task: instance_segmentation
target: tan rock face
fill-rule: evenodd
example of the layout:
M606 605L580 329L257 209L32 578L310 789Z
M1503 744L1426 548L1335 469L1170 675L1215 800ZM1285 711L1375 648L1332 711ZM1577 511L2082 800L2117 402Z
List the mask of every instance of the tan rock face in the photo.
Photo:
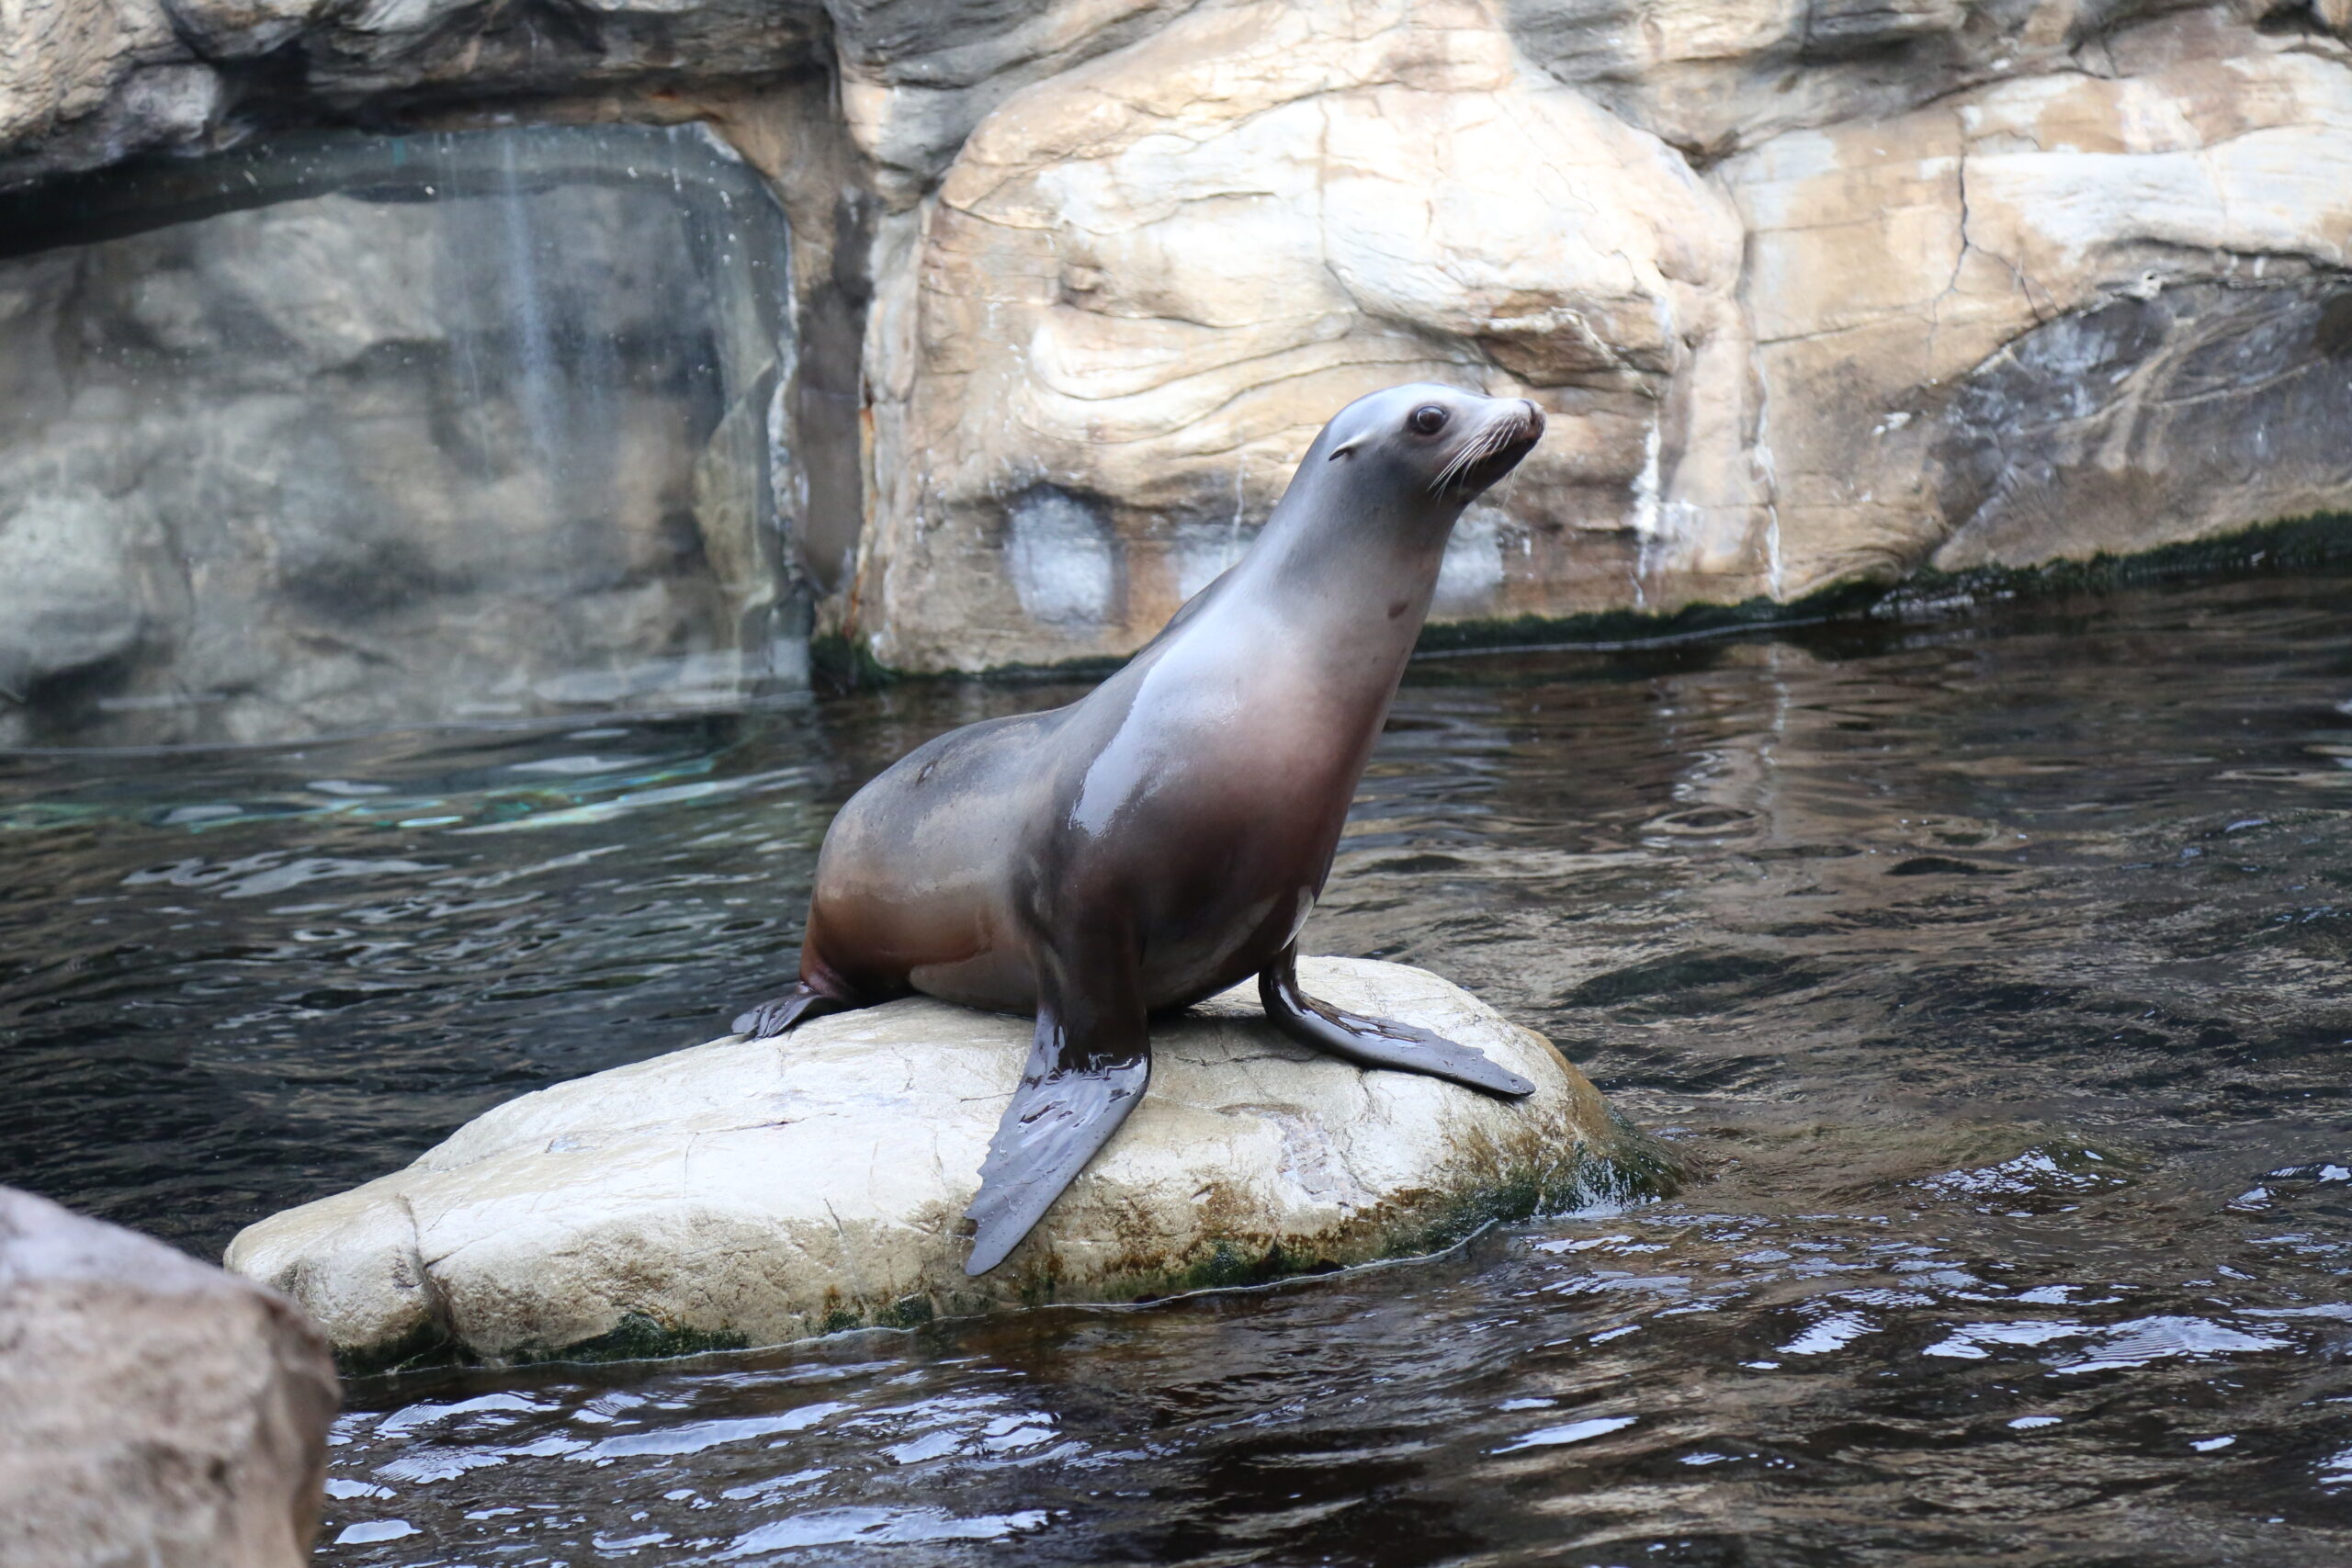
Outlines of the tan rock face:
M1211 7L1011 99L971 136L884 287L867 351L876 450L864 558L845 622L886 664L961 670L1130 650L1243 546L1318 424L1362 390L1419 376L1539 399L1555 414L1544 446L1457 531L1434 622L1780 599L1909 572L2129 552L2336 506L2352 493L2352 55L2324 29L2259 32L2228 10L2190 10L2136 24L2023 7L1996 24L1952 6L1657 7L1642 27L1605 6L1366 4Z
M1010 100L967 143L925 218L917 249L879 299L867 362L876 411L876 485L853 617L884 662L917 668L975 667L1126 652L1239 553L1322 423L1356 395L1419 378L1534 398L1554 413L1553 436L1461 525L1439 590L1439 618L1574 614L1651 592L1669 547L1685 576L1754 575L1754 481L1739 459L1747 405L1745 345L1733 305L1739 237L1732 209L1669 148L1527 67L1478 6L1367 3L1313 7L1277 4L1208 8Z
M1303 960L1306 986L1338 1005L1419 1023L1477 1047L1540 1085L1527 1101L1507 1103L1433 1078L1364 1070L1286 1043L1238 990L1155 1031L1152 1084L1142 1104L1002 1269L978 1280L965 1277L961 1214L1028 1047L1030 1023L917 999L817 1021L779 1041L728 1039L537 1092L486 1113L400 1173L262 1221L232 1243L228 1267L291 1293L345 1350L383 1355L446 1339L477 1357L526 1359L595 1341L632 1349L773 1342L834 1329L1051 1301L1117 1301L1243 1277L1428 1249L1492 1217L1627 1190L1656 1171L1589 1084L1544 1041L1426 972L1363 960Z
M2140 549L2340 504L2352 489L2352 394L2344 390L2343 349L2321 326L2352 292L2341 272L2352 252L2352 70L2340 59L2258 49L2214 59L2233 34L2135 38L2134 73L2109 80L2073 74L2007 82L1883 124L1789 133L1732 161L1720 172L1750 229L1746 291L1770 412L1758 432L1758 454L1773 473L1781 598L1858 576L1890 579L1927 558L1954 568Z
M2352 46L2346 5L1990 0L636 0L588 7L560 38L517 11L435 0L354 8L292 0L88 6L34 2L0 60L0 181L214 138L255 86L243 62L300 60L304 106L543 103L593 118L713 118L781 188L797 229L805 376L796 462L809 502L798 532L826 624L888 665L943 671L1125 654L1249 542L1316 428L1357 393L1419 376L1537 400L1553 414L1545 445L1461 525L1434 607L1440 624L1779 599L1913 571L2136 550L2326 507L2352 494L2352 393L2338 372L2352 316ZM79 586L74 634L93 648L128 635L113 582Z
M339 1396L333 1366L318 1332L281 1298L137 1235L80 1217L41 1199L0 1188L0 1568L294 1568L306 1562L320 1511L327 1429Z

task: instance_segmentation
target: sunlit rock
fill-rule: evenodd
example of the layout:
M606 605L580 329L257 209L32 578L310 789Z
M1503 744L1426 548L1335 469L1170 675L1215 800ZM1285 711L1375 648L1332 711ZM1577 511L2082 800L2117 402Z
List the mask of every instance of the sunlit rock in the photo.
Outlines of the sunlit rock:
M288 1292L320 1320L339 1348L378 1360L452 1345L475 1357L526 1359L579 1348L611 1353L780 1341L817 1332L1053 1301L1114 1301L1429 1250L1485 1222L1654 1185L1660 1167L1549 1043L1429 973L1367 960L1303 960L1306 985L1337 1005L1416 1022L1480 1048L1540 1086L1530 1100L1510 1103L1429 1077L1362 1069L1283 1041L1240 988L1156 1030L1151 1089L1139 1108L1002 1269L978 1280L966 1278L962 1213L1029 1046L1030 1023L919 998L819 1021L779 1041L726 1039L535 1092L484 1114L401 1172L260 1222L232 1243L229 1267Z
M320 1510L329 1423L338 1400L334 1369L319 1333L282 1299L141 1235L77 1216L40 1198L0 1188L0 1568L116 1568L152 1563L181 1568L293 1568L307 1561Z
M1127 48L1022 91L979 125L951 167L909 255L881 278L867 364L875 386L876 459L855 627L886 664L971 669L1128 652L1246 546L1317 429L1356 395L1420 378L1535 398L1555 414L1547 439L1469 520L1436 609L1441 620L1604 610L1647 591L1665 550L1686 579L1727 580L1735 598L1762 571L1759 491L1744 457L1748 352L1734 304L1740 242L1733 209L1675 151L1526 64L1487 9L1467 0L1394 0L1319 7L1272 1L1195 10ZM1030 539L1046 518L1088 524L1046 571Z
M1749 230L1746 294L1771 416L1758 433L1758 454L1776 477L1777 592L1785 598L1854 577L1890 580L1929 558L1951 569L2127 553L2338 505L2352 485L2352 396L2344 375L2352 333L2352 62L2292 51L2198 15L2141 28L2115 43L2115 78L2062 73L1999 83L1893 119L1780 135L1720 169Z

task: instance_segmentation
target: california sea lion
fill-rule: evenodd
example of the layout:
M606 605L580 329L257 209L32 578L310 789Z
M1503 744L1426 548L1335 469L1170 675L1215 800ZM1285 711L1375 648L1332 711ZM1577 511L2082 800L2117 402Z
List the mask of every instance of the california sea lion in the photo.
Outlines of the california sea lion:
M1266 1014L1294 1040L1363 1065L1427 1073L1505 1097L1531 1093L1532 1085L1474 1050L1409 1025L1349 1014L1303 995L1295 977L1295 939L1326 880L1351 798L1427 613L1450 532L1464 507L1517 464L1545 428L1535 404L1410 384L1352 402L1319 434L1247 557L1191 599L1132 660L1080 701L1056 710L989 720L933 739L865 785L832 821L820 852L797 986L734 1021L753 1038L783 1033L803 1020L918 992L980 1009L1036 1016L1035 1041L1022 1080L992 1141L968 1216L978 1224L967 1272L980 1275L1001 1261L1133 1109L1148 1081L1150 1016L1181 1010L1255 974Z

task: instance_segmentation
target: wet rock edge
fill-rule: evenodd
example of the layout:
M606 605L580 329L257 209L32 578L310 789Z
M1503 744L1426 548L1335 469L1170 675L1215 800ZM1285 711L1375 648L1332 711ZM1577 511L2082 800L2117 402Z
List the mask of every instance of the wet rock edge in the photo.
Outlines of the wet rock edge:
M1615 610L1569 616L1452 621L1426 626L1416 647L1416 659L1543 649L1611 649L1838 624L1916 619L1960 611L1991 601L2052 599L2173 582L2229 581L2303 571L2352 559L2352 511L2329 511L2267 522L2139 552L2051 561L2027 567L1984 567L1951 572L1923 566L1897 581L1859 580L1838 582L1786 604L1761 596L1733 604L1693 604L1673 612ZM811 660L821 689L838 692L913 681L1061 682L1105 677L1125 661L1102 659L995 666L977 673L907 671L881 663L864 645L834 633L812 640Z
M1672 1199L1696 1176L1676 1150L1611 1109L1610 1140L1603 1145L1578 1145L1545 1168L1507 1174L1495 1183L1442 1198L1431 1206L1407 1201L1396 1221L1362 1227L1363 1246L1301 1250L1234 1237L1215 1237L1180 1268L1129 1274L1082 1296L1060 1298L1049 1275L1032 1279L1022 1289L1022 1308L1147 1306L1178 1297L1260 1288L1438 1257L1496 1226L1536 1221L1598 1205L1623 1206ZM847 1309L835 1310L815 1335L757 1344L747 1335L671 1325L643 1312L629 1313L614 1329L584 1340L500 1357L481 1356L464 1348L435 1319L384 1345L334 1349L336 1371L347 1380L464 1367L503 1367L655 1360L779 1348L849 1333L916 1330L944 1323L1001 1314L1005 1309L980 1297L940 1303L912 1294L867 1315Z

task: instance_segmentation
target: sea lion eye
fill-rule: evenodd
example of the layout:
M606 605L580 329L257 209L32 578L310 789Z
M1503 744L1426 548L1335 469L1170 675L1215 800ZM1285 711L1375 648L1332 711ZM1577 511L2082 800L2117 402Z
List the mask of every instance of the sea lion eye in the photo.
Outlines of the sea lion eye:
M1408 423L1414 430L1424 434L1434 434L1443 428L1449 417L1446 410L1437 405L1423 405L1413 412L1408 417Z

